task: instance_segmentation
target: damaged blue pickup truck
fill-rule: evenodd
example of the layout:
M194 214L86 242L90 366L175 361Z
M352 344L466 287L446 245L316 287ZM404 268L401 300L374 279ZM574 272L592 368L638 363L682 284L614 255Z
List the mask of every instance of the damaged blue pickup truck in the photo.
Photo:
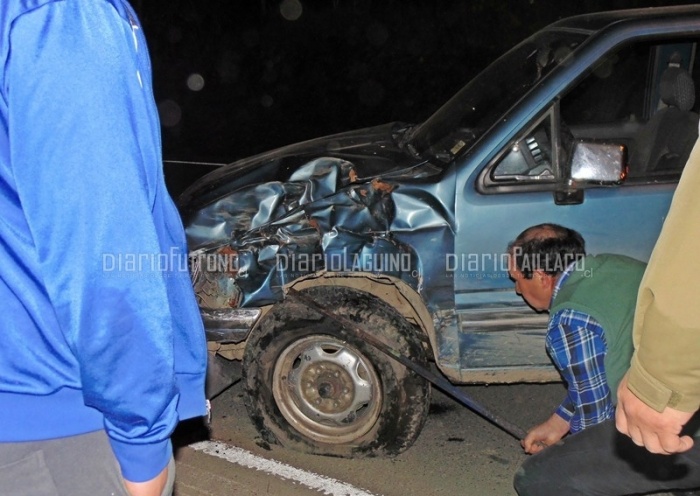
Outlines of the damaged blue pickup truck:
M590 253L614 252L646 260L653 247L687 158L698 137L697 91L700 6L606 12L564 19L538 32L496 60L423 123L396 122L294 144L221 167L194 182L178 199L191 250L192 274L212 357L242 362L246 410L265 441L313 453L340 456L394 455L412 446L427 418L431 384L351 331L286 295L293 288L338 315L360 324L397 353L424 367L434 367L453 384L559 381L543 347L547 315L534 312L515 292L507 273L506 246L523 228L542 222L558 223L582 232Z

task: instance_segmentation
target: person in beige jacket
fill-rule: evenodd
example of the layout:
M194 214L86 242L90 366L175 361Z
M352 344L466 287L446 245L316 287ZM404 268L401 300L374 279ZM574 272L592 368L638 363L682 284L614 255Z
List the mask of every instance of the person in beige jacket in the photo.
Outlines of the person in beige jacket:
M655 246L639 290L633 332L635 349L630 369L619 386L616 425L619 431L627 435L637 444L656 454L670 454L687 452L694 446L693 438L683 429L700 406L700 293L698 289L700 282L700 194L700 139L696 144L685 167L659 238Z

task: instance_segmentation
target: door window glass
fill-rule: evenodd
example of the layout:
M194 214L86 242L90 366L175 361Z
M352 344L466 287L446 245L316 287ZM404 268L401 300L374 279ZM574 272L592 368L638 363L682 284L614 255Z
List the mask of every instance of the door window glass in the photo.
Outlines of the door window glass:
M514 184L548 184L568 181L569 159L572 145L578 142L606 143L624 147L626 151L626 184L677 181L698 136L698 85L693 77L700 71L697 67L697 44L695 39L674 40L640 42L626 46L602 58L581 81L563 95L544 117L525 131L495 160L485 183L487 187L507 187L502 191L513 191Z

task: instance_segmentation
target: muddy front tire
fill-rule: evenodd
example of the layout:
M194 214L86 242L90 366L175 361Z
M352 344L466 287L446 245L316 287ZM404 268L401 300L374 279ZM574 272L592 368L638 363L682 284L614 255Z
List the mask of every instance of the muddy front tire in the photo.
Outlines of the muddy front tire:
M430 396L430 386L425 380L330 319L301 304L288 301L277 306L267 315L247 344L244 359L245 404L250 417L263 439L267 442L310 453L343 457L389 455L395 455L411 446L418 436L427 418ZM377 337L417 363L426 366L426 355L414 328L397 312L370 294L344 287L317 287L303 292L323 306L368 329Z

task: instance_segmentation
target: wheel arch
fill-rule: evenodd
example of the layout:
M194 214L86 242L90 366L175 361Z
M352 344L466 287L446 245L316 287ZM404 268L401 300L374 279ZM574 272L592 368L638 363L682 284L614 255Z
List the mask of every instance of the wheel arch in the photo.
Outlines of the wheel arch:
M378 298L397 311L409 322L420 331L420 338L427 346L428 355L434 357L434 351L436 347L436 340L435 329L432 317L419 294L407 284L399 279L390 276L359 272L340 273L330 272L320 272L294 281L285 287L298 290L318 286L342 286L367 292Z
M373 295L397 311L420 332L419 339L425 344L428 355L436 360L437 340L433 318L419 294L411 287L401 280L390 276L361 272L319 272L295 280L285 286L285 289L290 288L301 290L316 286L341 286L364 291ZM268 315L281 302L261 307L261 313L245 339L239 342L223 344L219 343L209 343L209 351L222 356L230 360L242 360L244 350L250 337L264 326Z

